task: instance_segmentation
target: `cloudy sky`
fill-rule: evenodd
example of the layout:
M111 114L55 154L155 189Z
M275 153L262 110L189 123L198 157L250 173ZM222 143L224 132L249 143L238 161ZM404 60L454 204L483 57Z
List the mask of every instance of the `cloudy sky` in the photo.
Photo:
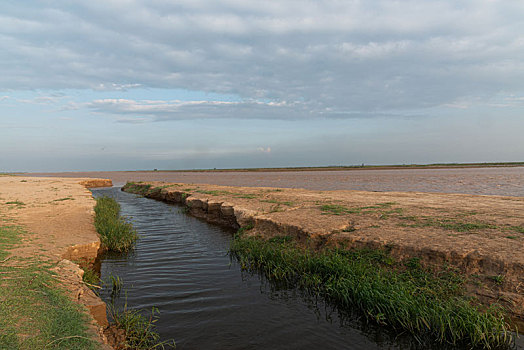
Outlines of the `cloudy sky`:
M339 0L309 1L212 0L146 1L1 1L0 11L0 171L38 171L213 168L453 162L524 161L524 1L425 1Z

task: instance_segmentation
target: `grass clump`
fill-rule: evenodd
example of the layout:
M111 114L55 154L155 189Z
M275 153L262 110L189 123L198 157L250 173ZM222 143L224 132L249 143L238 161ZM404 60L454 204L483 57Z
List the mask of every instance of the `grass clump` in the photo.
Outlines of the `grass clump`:
M84 273L82 277L83 282L91 289L97 293L96 289L100 287L100 283L101 283L100 277L96 271L90 267L88 266L83 266Z
M128 182L123 186L122 190L127 191L145 196L150 191L152 186L149 184L145 184L132 182Z
M325 204L320 206L320 210L322 211L322 214L339 215L353 214L357 214L373 212L379 212L382 210L387 209L396 204L398 204L394 202L387 202L383 203L378 203L374 205L369 206L355 207L349 208L342 205L336 204ZM396 209L385 212L386 214L401 213L403 209L398 208Z
M127 303L127 292L125 297L125 301L123 308L119 309L116 305L116 300L118 299L123 288L123 280L118 276L110 275L111 292L110 297L111 299L108 305L109 316L112 321L110 327L120 329L124 331L124 344L119 343L118 345L126 349L135 349L139 350L144 349L165 349L166 347L176 347L174 340L160 341L160 336L155 329L155 324L158 320L159 310L153 307L149 316L147 317L143 315L143 311L136 309L129 309Z
M108 250L120 252L124 252L130 250L135 242L138 238L137 232L133 229L132 224L128 222L120 216L120 206L112 197L100 197L96 199L97 202L95 208L95 226L101 238L101 242Z
M155 330L155 323L157 323L159 311L153 307L151 313L148 317L144 316L139 310L128 309L126 302L122 310L118 310L114 305L110 304L109 310L115 326L120 329L124 329L126 341L125 347L131 349L165 349L167 347L175 348L175 342L171 340L160 342L160 336Z
M231 245L230 254L237 258L242 268L255 272L261 272L272 281L288 287L299 287L314 295L322 296L342 308L359 309L368 319L401 331L406 331L421 339L464 346L489 348L508 345L512 339L501 308L494 306L483 311L463 294L463 279L452 270L446 269L438 273L432 273L422 268L416 258L402 263L394 260L385 252L377 250L356 250L328 249L317 251L299 247L288 238L281 239L273 238L269 240L237 234Z
M320 210L324 213L322 214L340 215L344 215L350 213L350 209L344 206L335 204L328 204L320 206Z
M14 201L10 201L5 203L5 204L10 205L24 206L25 204L25 203L18 200Z
M274 204L290 206L294 206L294 203L289 201L280 201L272 199L263 199L265 200L260 200L260 202L270 203Z
M53 202L57 202L70 200L74 200L74 198L70 197L66 197L62 198L53 200Z

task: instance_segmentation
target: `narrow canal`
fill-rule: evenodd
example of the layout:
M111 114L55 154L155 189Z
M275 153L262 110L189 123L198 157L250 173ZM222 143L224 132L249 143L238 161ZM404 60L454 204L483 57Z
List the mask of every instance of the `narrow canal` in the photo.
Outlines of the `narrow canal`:
M135 249L126 255L106 255L102 261L101 270L102 280L109 281L109 275L118 276L123 280L129 307L150 310L153 306L161 311L157 327L162 339L175 339L178 349L398 349L420 348L415 341L369 325L355 317L341 313L320 301L311 299L296 290L279 290L258 275L251 275L241 270L238 264L227 255L233 232L214 226L183 213L182 208L122 192L117 188L92 190L95 196L107 195L115 198L121 205L121 213L132 221L140 236ZM110 286L101 291L102 299L109 301ZM121 297L117 303L123 304L125 297Z

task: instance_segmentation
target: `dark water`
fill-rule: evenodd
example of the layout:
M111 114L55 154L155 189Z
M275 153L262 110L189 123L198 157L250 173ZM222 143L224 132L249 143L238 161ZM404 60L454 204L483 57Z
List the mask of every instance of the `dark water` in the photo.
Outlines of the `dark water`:
M103 280L108 281L111 274L119 276L124 282L128 305L132 308L150 309L154 306L160 310L160 318L156 327L163 339L175 339L178 349L390 349L423 348L411 339L392 334L349 315L340 313L320 301L309 299L296 290L279 290L257 275L246 274L227 254L233 232L216 227L184 214L179 207L121 192L119 188L93 190L94 196L107 195L113 196L121 204L122 214L130 218L141 236L133 252L122 256L106 256L102 262L101 274ZM109 292L109 288L101 290L103 299L109 301Z

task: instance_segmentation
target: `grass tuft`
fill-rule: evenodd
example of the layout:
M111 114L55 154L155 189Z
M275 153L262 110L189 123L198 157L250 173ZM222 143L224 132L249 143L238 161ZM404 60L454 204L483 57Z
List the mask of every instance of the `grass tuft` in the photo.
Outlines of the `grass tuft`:
M70 197L66 197L62 198L53 200L53 202L65 201L70 200L74 200L74 198Z
M5 203L5 204L10 205L24 206L25 204L26 203L17 200L15 201L10 201Z
M385 209L391 208L392 205L396 205L396 202L387 202L383 203L378 203L374 205L369 206L355 207L349 208L342 205L336 204L329 204L321 205L320 208L322 214L339 215L371 213L380 212ZM397 208L392 210L384 212L386 214L401 213L403 208Z
M130 250L135 242L138 238L137 232L133 229L132 224L128 222L120 216L120 206L113 198L107 197L100 197L96 199L97 203L95 207L95 226L101 238L102 244L110 251L124 252Z
M299 247L288 238L264 240L260 238L237 234L231 245L230 254L237 258L242 268L254 272L262 272L271 280L281 285L292 287L298 286L313 295L322 296L340 307L359 309L365 317L379 324L383 324L401 331L406 331L421 339L428 339L442 344L447 343L463 346L480 346L488 348L506 346L511 342L509 327L505 321L503 310L497 306L493 306L483 311L463 294L463 279L453 270L445 269L437 274L423 269L417 259L400 262L394 260L385 252L378 250L356 250L328 249L317 251Z
M126 339L126 349L165 349L166 347L175 347L175 342L171 340L160 342L160 336L155 330L155 323L157 323L159 311L153 307L151 313L148 317L143 316L139 310L128 309L126 302L122 310L118 310L113 304L109 304L109 309L110 315L116 327L124 330Z
M83 282L85 282L91 290L92 289L94 292L98 293L96 289L100 284L101 280L98 274L95 270L88 266L83 266L84 273L82 277Z

